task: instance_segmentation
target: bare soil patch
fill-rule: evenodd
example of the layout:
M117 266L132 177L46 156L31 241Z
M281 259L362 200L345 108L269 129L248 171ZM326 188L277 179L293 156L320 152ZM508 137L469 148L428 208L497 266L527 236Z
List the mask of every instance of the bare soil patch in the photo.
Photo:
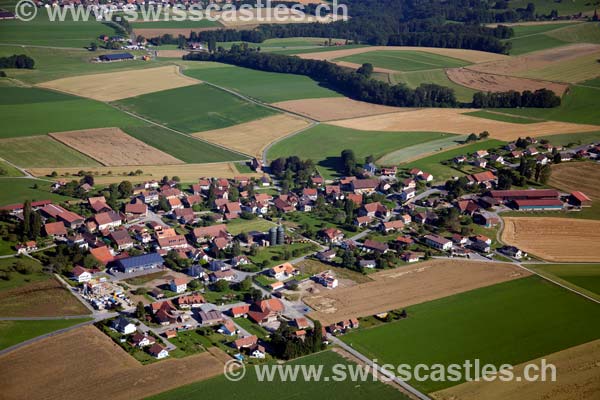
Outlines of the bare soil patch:
M401 108L374 104L355 100L345 97L335 97L331 98L322 98L295 100L285 101L271 104L274 106L294 113L304 115L318 121L326 121L337 120L383 114L395 112L400 112L414 110L409 108Z
M511 399L532 400L542 399L563 400L569 400L573 399L588 400L596 399L600 390L600 339L542 357L546 362L556 366L557 381L545 381L529 382L525 380L505 382L498 380L494 382L476 381L468 382L431 394L434 399L443 400L474 400L478 399L495 400ZM530 363L541 364L541 358L515 366L514 371L515 376L524 376L523 372L526 365Z
M374 281L347 288L324 290L321 294L306 298L304 302L315 310L308 315L312 318L316 318L326 325L348 318L367 316L397 308L409 306L497 283L520 278L530 274L513 264L482 262L463 260L432 260L369 275Z
M187 54L190 52L183 50L158 50L157 55L158 57L169 58L176 58L181 59L182 56Z
M474 50L457 49L447 48L422 47L402 46L372 46L370 47L355 48L349 49L335 50L324 52L319 52L299 54L298 57L306 59L327 60L331 60L357 54L374 51L418 51L427 52L444 56L451 57L475 63L480 63L508 59L511 57L505 55Z
M446 70L446 74L450 80L460 85L484 92L503 92L513 90L521 92L526 90L533 91L544 88L551 90L561 97L567 89L569 85L554 82L532 79L486 73L474 71L466 68L452 68Z
M143 366L94 326L85 326L32 344L0 356L0 382L3 399L78 399L87 398L128 400L143 398L200 380L206 379L223 373L224 360L229 357L217 349L180 359L170 359Z
M598 130L598 126L549 121L529 124L519 124L493 120L468 115L464 114L475 109L452 109L430 108L426 109L411 110L404 112L336 121L329 124L360 130L401 132L415 131L442 132L461 134L469 134L475 132L489 131L491 137L500 140L513 140L519 137L529 136L533 137L557 134L585 132Z
M502 241L508 244L516 246L525 251L547 260L559 262L591 262L600 261L600 221L590 220L544 217L504 217L505 226L502 235Z
M84 170L99 174L94 176L95 184L102 184L119 183L124 179L122 174L127 174L138 169L143 170L142 174L134 176L127 176L127 180L134 182L141 182L153 179L160 179L166 175L171 176L176 175L180 177L183 182L191 182L196 180L201 177L215 177L232 178L236 176L241 175L233 163L208 163L204 164L186 164L164 165L151 165L104 167L98 167L86 168ZM76 175L82 168L33 168L27 170L32 174L39 177L47 176L56 170L59 176L55 179L59 180ZM254 173L244 173L243 175L251 177L258 177L262 175Z
M262 152L269 144L278 139L285 137L310 125L307 120L287 114L281 114L221 129L214 130L195 133L192 135L201 138L205 140L258 158L262 157Z
M481 72L504 75L516 75L521 72L538 69L557 63L570 60L596 52L600 51L600 45L595 44L577 43L552 49L543 50L516 57L512 57L497 61L487 62L467 67L468 69Z
M133 165L150 165L173 164L182 164L182 161L147 144L133 137L128 135L118 128L99 128L97 129L92 129L53 133L48 134L53 138L74 149L92 158L106 166Z
M49 317L79 315L87 315L91 312L78 300L59 282L53 278L43 281L30 283L20 287L0 292L0 316L5 317Z
M173 65L163 67L98 74L78 76L59 79L42 83L39 86L101 101L112 101L154 92L197 84L201 82L192 78L184 76L178 72L178 67Z
M552 175L550 179L550 185L558 188L566 192L581 191L594 200L600 200L600 164L592 162L582 162L580 163L562 163L552 165Z

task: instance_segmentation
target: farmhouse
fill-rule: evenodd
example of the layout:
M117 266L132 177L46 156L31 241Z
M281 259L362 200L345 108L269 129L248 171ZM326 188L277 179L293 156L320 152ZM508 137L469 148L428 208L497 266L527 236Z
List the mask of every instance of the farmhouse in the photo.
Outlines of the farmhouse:
M157 239L158 247L162 250L166 250L166 251L175 249L179 249L188 247L187 241L184 235L177 235L173 236L165 237Z
M120 229L114 231L109 234L109 239L116 244L119 250L124 250L129 249L133 247L134 243L133 239L130 237L129 232L125 229Z
M396 221L383 222L380 226L382 231L385 232L389 232L403 229L405 223L401 220L394 220Z
M379 180L375 179L356 179L350 183L351 190L356 194L370 194L374 193L379 184Z
M62 222L51 222L53 223L48 223L44 225L44 230L47 236L54 238L52 239L61 238L66 238L67 234L67 230Z
M92 274L89 270L78 265L79 266L75 266L72 272L73 280L74 280L79 283L89 282L92 278Z
M369 203L364 205L359 209L358 213L360 216L364 216L385 218L389 216L389 212L386 207L379 202L375 202L373 203Z
M173 279L169 282L170 290L176 293L184 293L187 289L187 285L188 281L186 279L180 278L175 278L177 279Z
M117 261L117 267L120 271L125 273L129 273L137 271L146 270L157 268L164 264L164 260L159 254L155 253L150 253L121 259Z
M435 234L429 234L424 237L426 245L439 250L446 251L450 250L452 247L452 241Z
M205 301L204 297L200 294L196 293L194 294L181 296L176 300L179 307L183 309L190 308L196 308L201 306Z
M248 317L255 322L261 325L267 323L276 321L277 319L285 309L283 304L280 300L275 298L270 299L262 300L252 304L250 311L248 311Z
M223 319L223 318L220 312L216 310L210 310L208 311L200 311L198 314L200 320L203 325L212 325L222 323Z
M334 228L328 228L321 230L319 234L323 239L324 241L328 243L335 244L340 242L343 240L344 236L343 232L341 230Z
M384 254L389 250L389 247L387 243L385 243L369 239L366 239L363 244L363 248L367 251L371 251Z
M237 349L239 350L243 348L249 348L257 344L258 340L258 338L254 335L245 337L237 339L233 342L233 346Z
M99 247L90 249L90 254L100 262L104 265L106 265L111 262L114 261L115 257L114 256L111 252L108 247L104 246Z
M236 318L241 317L245 317L247 314L249 310L250 305L242 305L240 306L236 306L232 307L229 311L232 317Z
M96 214L93 219L97 226L97 229L101 231L107 229L114 229L122 224L122 218L120 214L113 211L105 212Z
M373 218L368 216L358 216L360 217L356 217L354 221L354 224L360 227L364 227L369 225L373 220Z
M286 263L278 265L268 270L267 274L272 277L278 280L284 280L299 274L299 271L295 268L294 268L292 264L286 262Z
M531 189L527 190L492 190L486 195L499 201L508 202L516 200L530 200L553 199L558 199L559 195L559 191L552 189Z
M227 230L227 226L224 224L215 225L204 227L194 228L192 234L195 240L199 243L205 243L211 241L217 237L229 237L229 234Z

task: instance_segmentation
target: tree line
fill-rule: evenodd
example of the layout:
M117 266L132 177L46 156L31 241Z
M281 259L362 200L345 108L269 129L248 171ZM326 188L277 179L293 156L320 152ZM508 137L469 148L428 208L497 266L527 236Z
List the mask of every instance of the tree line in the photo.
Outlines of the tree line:
M6 57L0 57L0 68L6 68L27 69L33 69L36 61L32 58L24 54L19 55L15 55L10 56Z
M365 64L357 72L326 61L306 59L279 54L265 53L249 48L245 43L241 45L234 44L228 51L221 48L215 52L200 52L187 54L183 58L188 60L220 62L263 71L304 75L309 77L329 88L354 99L377 104L401 107L456 107L471 106L471 104L458 102L453 89L435 84L422 84L413 90L402 83L395 85L369 78L373 67ZM477 108L536 107L555 107L560 105L560 98L548 89L541 89L534 92L524 91L522 94L514 91L498 93L474 93L472 106Z

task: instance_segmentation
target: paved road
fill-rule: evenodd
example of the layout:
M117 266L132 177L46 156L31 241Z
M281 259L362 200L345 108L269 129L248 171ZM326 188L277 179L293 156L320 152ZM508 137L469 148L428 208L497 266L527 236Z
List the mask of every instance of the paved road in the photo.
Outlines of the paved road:
M362 354L336 337L328 334L328 339L333 343L339 346L371 367L377 370L378 374L384 375L399 385L412 395L420 399L425 400L430 400L430 397L429 397L404 381L398 378L390 372L381 368L378 364L373 364L372 360Z

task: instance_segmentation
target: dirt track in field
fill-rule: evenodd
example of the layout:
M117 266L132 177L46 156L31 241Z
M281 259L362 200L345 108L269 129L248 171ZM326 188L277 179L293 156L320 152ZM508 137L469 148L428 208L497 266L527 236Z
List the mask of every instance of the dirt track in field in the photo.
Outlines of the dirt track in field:
M20 287L7 290L0 292L0 316L5 317L48 317L78 315L89 315L90 311L54 278L43 281L30 283Z
M436 299L501 282L528 276L528 272L512 264L482 262L463 260L433 260L372 274L374 281L350 287L330 290L323 290L321 294L302 299L316 311L309 313L310 318L316 318L326 325L350 318L367 316Z
M556 366L556 382L546 381L529 382L525 380L505 382L498 380L493 382L477 381L468 382L440 391L430 394L434 399L441 400L501 400L510 399L531 400L548 399L557 400L592 400L597 399L600 392L600 340L596 340L558 352L515 366L514 371L515 376L520 377L524 376L523 370L527 364L534 363L539 366L544 358L547 364L552 364Z
M416 51L427 52L440 55L459 59L475 63L481 63L509 59L509 56L505 55L474 50L470 50L446 48L422 47L400 46L373 46L369 47L355 48L349 49L335 50L324 52L319 52L299 54L297 56L304 59L331 60L357 54L374 51Z
M487 62L466 67L468 69L481 72L494 74L507 75L511 76L521 72L543 68L553 64L570 60L596 52L600 51L600 45L596 44L577 43L575 44L530 53L515 57L511 57L504 60Z
M594 200L600 201L600 164L593 162L579 162L575 163L561 163L552 165L552 173L549 184L566 192L581 191Z
M92 129L55 133L49 133L51 137L107 166L152 165L182 164L182 161L147 144L125 133L118 128L100 128L96 129Z
M532 79L485 73L475 71L465 68L452 68L446 70L446 74L451 81L460 85L484 92L503 92L513 90L521 92L526 90L533 91L544 88L552 91L561 97L567 89L569 85L554 82Z
M304 115L318 121L327 121L338 120L397 112L411 111L415 109L393 107L358 101L345 97L334 97L332 98L324 98L306 99L285 101L271 104L274 106L294 113Z
M404 132L413 131L444 132L462 134L478 133L484 131L488 131L491 137L500 140L513 140L519 137L529 136L533 137L557 134L585 132L599 130L598 126L549 121L529 124L518 124L465 115L465 113L476 110L470 109L456 109L431 108L427 109L410 110L405 112L328 122L334 125L361 130Z
M113 101L159 91L197 84L201 81L184 76L178 72L178 66L170 65L163 67L87 75L57 79L39 84L39 86L101 101Z
M600 221L592 220L544 217L504 217L505 226L502 235L502 241L507 244L516 246L522 250L549 261L558 262L593 262L600 261Z
M99 174L94 176L95 184L102 184L119 183L124 179L123 174L128 175L127 180L134 182L142 182L148 180L155 179L159 180L166 175L171 176L175 175L180 177L183 182L191 182L196 180L201 177L213 177L232 178L236 176L242 175L250 177L260 177L261 175L254 173L247 173L241 174L236 168L234 163L225 162L223 163L187 164L165 165L155 165L151 166L145 165L136 166L86 167L84 170ZM57 171L58 175L57 180L60 180L75 176L82 168L32 168L27 170L34 176L43 177L52 173L52 171ZM141 175L130 176L129 173L138 169L143 171Z
M169 359L143 366L94 326L85 326L32 344L0 356L0 382L3 400L40 399L100 399L127 400L144 398L171 389L222 374L224 362L230 357L220 350L213 348L206 352L180 359Z
M221 129L214 130L195 133L194 136L255 157L261 158L263 150L271 143L276 140L289 135L310 125L307 120L287 114L281 114Z

